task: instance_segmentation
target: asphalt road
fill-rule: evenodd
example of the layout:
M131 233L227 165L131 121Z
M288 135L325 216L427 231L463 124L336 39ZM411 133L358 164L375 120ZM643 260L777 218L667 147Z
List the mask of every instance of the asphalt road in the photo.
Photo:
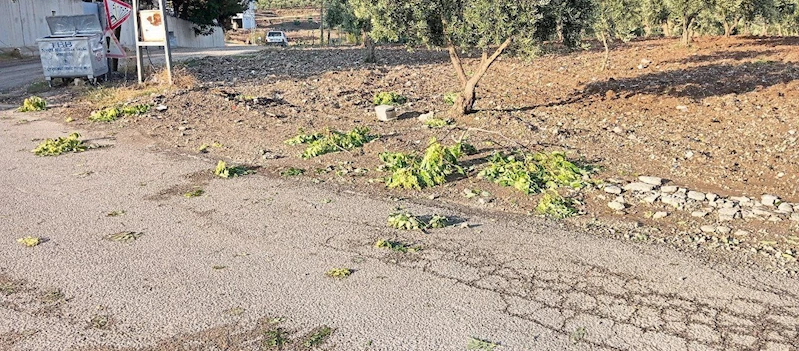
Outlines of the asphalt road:
M799 281L753 269L712 264L662 246L619 241L561 229L555 223L534 219L492 220L490 216L340 192L318 185L256 175L221 180L210 175L214 160L157 150L148 139L121 131L115 136L85 133L92 143L112 146L55 157L36 157L29 152L41 138L67 135L69 127L40 119L43 115L5 112L0 117L0 344L1 350L109 350L113 347L154 350L258 350L273 341L276 325L286 331L287 339L309 341L324 325L333 329L322 349L343 350L465 350L472 337L499 344L498 350L796 350L799 343ZM452 227L425 233L387 229L386 218L397 205L419 214L444 214L465 219L471 228ZM396 239L421 244L421 252L395 253L373 247L377 239ZM124 231L143 232L139 239L126 243L105 239L107 235ZM355 270L346 280L326 277L324 273L337 266ZM41 236L48 241L30 249L15 240L27 236ZM206 193L189 199L182 194L198 187Z
M44 81L41 63L38 58L30 58L18 62L8 61L0 64L0 92L7 91L16 88L25 87L34 82L39 81ZM176 48L173 53L173 60L177 62L199 57L212 56L239 55L255 52L263 49L263 47L251 46L228 46L220 48L197 49L185 48ZM145 55L145 62L149 64L150 59L156 64L163 64L164 60L163 50L157 49L152 49L149 57ZM135 65L135 52L132 59L128 61Z

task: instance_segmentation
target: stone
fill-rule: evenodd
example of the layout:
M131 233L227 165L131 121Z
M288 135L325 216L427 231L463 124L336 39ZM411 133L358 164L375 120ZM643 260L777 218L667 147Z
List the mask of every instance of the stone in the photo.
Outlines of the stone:
M778 211L785 213L792 213L794 210L793 206L791 204L787 203L781 203L778 207Z
M701 218L707 216L708 214L708 212L706 211L693 211L691 214L692 217L697 217Z
M746 236L750 234L748 231L742 230L738 230L733 234L736 236Z
M716 227L716 233L725 235L730 233L731 232L731 228L724 226L720 226Z
M619 127L617 126L613 128L612 131L617 134L622 134L623 132L623 130Z
M658 219L664 218L664 217L668 216L668 212L664 212L660 211L662 212L656 212L653 216L652 218L657 220Z
M617 196L613 201L623 204L627 204L627 203L624 197L620 195L621 196Z
M624 190L631 191L643 192L647 192L652 191L655 187L654 185L641 182L635 182L633 183L627 184L624 188Z
M432 112L425 113L418 116L417 119L422 122L424 122L434 117L435 116L435 112L431 111Z
M754 215L768 217L772 215L772 212L767 210L764 208L760 206L756 206L752 208L752 212Z
M156 109L158 112L162 112L167 110L168 108L168 106L161 104L160 104L156 106Z
M734 207L729 207L731 208L723 208L718 210L719 219L723 221L730 221L735 219L735 218L739 216L740 211L738 208Z
M703 225L705 226L701 226L700 229L703 233L713 233L716 231L716 227L712 225Z
M639 181L640 181L644 183L653 185L658 186L662 185L662 181L663 182L662 178L650 176L640 176L638 177Z
M381 121L392 121L397 119L397 115L396 110L394 106L386 105L380 105L375 107L375 111L377 116L377 119Z
M661 197L661 202L667 205L668 205L672 206L676 208L680 208L684 202L684 200L673 196L674 195L665 195Z
M709 201L708 204L711 207L715 207L713 208L719 207L719 204L715 201Z
M687 193L687 197L693 200L700 201L704 201L706 197L706 196L704 193L696 191L690 191Z
M793 221L799 222L799 212L796 212L791 214L790 220Z
M622 189L620 187L611 185L612 186L605 186L603 190L607 193L613 194L617 194L617 195L622 193Z
M760 203L766 206L775 206L776 202L779 201L779 197L772 195L771 195L766 194L761 196L761 200Z
M706 196L706 200L710 201L711 202L715 202L717 198L718 200L718 195L713 193L707 193Z
M688 111L688 107L684 105L680 105L676 106L677 110L684 112L687 112Z
M741 211L742 218L747 219L756 219L760 218L751 211L746 210L742 210L744 211Z
M643 198L643 202L651 204L657 201L660 196L660 194L659 193L656 193L648 195L647 196Z
M661 192L666 193L673 193L677 191L678 187L676 186L662 186L660 190Z
M626 204L619 203L615 201L613 201L608 203L608 207L609 207L614 210L619 211L624 210L626 206L624 205Z

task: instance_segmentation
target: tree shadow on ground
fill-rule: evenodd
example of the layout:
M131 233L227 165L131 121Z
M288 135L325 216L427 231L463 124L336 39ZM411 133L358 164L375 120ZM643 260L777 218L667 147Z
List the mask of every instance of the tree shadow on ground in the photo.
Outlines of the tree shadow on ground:
M676 63L680 64L701 63L712 63L727 60L742 61L748 59L756 58L762 56L769 56L779 54L779 51L775 50L748 50L746 51L717 51L709 54L701 55L692 55L682 59L666 61L662 63Z
M799 65L789 62L762 61L735 65L731 64L716 64L662 72L656 72L639 76L619 79L611 78L605 81L595 82L586 85L585 90L559 104L575 102L593 96L617 95L628 97L638 95L666 95L674 97L686 97L696 101L713 96L721 96L729 94L742 94L769 87L790 82L799 79Z

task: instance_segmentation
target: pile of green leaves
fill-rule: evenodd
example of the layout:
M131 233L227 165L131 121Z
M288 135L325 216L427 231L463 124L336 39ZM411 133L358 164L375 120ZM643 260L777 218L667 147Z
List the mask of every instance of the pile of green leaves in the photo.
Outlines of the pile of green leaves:
M151 105L143 104L137 105L109 107L95 112L90 115L89 120L96 122L112 122L123 116L143 114L149 111Z
M337 131L330 131L307 134L302 133L284 142L289 145L309 144L302 154L302 158L308 159L330 153L342 151L348 151L360 147L378 137L369 134L369 129L365 127L356 127L351 131L344 133Z
M404 253L411 252L416 252L421 250L420 247L398 241L385 240L381 239L376 242L375 245L376 248L384 248L396 252Z
M375 95L373 101L374 105L399 105L403 104L407 102L407 98L395 92L380 92Z
M463 168L458 165L458 159L466 154L464 150L469 149L469 145L461 142L449 147L443 147L436 139L432 139L423 156L412 154L391 152L381 153L380 158L384 164L383 169L393 173L386 181L388 188L420 189L446 183L446 177L454 173L465 174Z
M444 95L443 100L446 104L450 105L454 105L459 95L459 93L455 92L451 92Z
M434 129L442 128L452 124L453 121L449 119L431 118L424 121L424 125L429 128Z
M398 209L388 217L387 225L392 228L404 230L420 230L444 228L450 224L449 218L435 214L428 221L422 218L414 215L409 212Z
M47 139L31 151L38 156L57 156L67 152L84 152L88 147L79 139L80 135L77 133L73 133L65 138L63 136L56 139Z
M562 219L574 216L578 213L574 206L573 200L561 196L555 191L546 191L541 198L535 210L537 213L555 219Z
M238 166L228 167L226 162L220 160L217 165L214 171L215 175L221 178L229 178L243 176L256 173L252 170L242 166Z
M17 111L22 112L28 112L41 111L46 110L47 103L43 98L36 96L32 96L25 99L23 102L22 106L17 109Z
M511 186L527 194L539 193L546 189L552 189L564 186L578 189L587 185L587 177L589 173L589 169L581 167L569 161L563 153L554 152L552 153L537 153L533 154L519 153L508 155L501 153L494 154L489 165L480 172L479 176L504 186Z

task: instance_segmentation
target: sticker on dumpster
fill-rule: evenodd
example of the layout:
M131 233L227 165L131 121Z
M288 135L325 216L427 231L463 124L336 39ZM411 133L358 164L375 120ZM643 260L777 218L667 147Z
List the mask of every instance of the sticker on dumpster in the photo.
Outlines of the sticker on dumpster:
M112 30L118 28L123 22L129 18L132 12L132 6L128 4L121 0L105 0L104 2L105 6L108 28Z
M110 58L123 58L127 57L126 53L124 49L114 34L114 31L111 29L105 31L105 38L110 38L110 40L104 40L109 43L106 56Z

